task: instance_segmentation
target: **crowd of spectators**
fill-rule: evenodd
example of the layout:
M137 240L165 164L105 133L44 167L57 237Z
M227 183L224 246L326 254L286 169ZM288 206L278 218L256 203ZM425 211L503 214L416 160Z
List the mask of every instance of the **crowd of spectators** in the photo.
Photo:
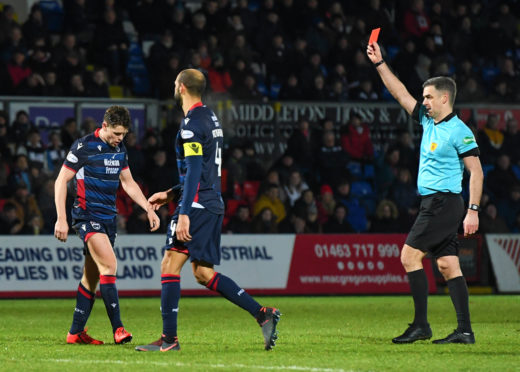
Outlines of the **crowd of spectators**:
M337 127L331 119L317 124L302 120L289 139L286 152L269 167L255 155L254 143L231 141L225 153L222 171L222 188L226 209L224 233L407 233L417 214L420 200L416 187L418 152L408 131L404 131L379 154L374 152L369 128L358 115L352 114L349 122L343 127ZM0 111L0 234L52 234L56 217L54 202L54 181L69 148L75 139L92 132L99 125L88 117L80 126L73 117L65 120L60 131L49 132L47 144L42 141L39 130L31 123L26 112L20 110L11 124L5 111ZM516 120L508 119L504 130L497 129L497 114L490 113L485 127L475 132L480 147L485 179L480 228L481 233L520 232L520 134ZM131 171L146 195L165 190L179 182L172 141L175 124L159 132L150 129L140 142L132 131L125 138ZM147 233L146 214L120 189L117 196L118 228L121 233ZM175 206L173 202L159 210L162 226L159 232L164 232ZM70 185L67 203L70 210L75 193L74 186ZM469 196L466 176L463 181L463 196Z
M126 68L133 44L153 43L145 58L154 98L172 98L172 83L180 70L189 66L205 72L209 82L208 93L217 97L233 96L254 100L269 98L341 102L354 100L372 101L386 98L363 51L370 28L382 27L381 39L387 58L413 94L420 94L422 81L435 74L454 75L460 87L459 101L519 102L520 39L517 2L491 1L390 1L348 2L311 0L203 1L199 9L176 0L110 1L71 0L64 2L64 19L57 33L49 28L39 3L34 5L27 20L16 22L14 7L5 5L0 16L0 94L109 97L109 84L130 84L131 78ZM292 233L407 232L416 217L419 200L416 189L418 151L409 132L404 131L381 152L374 152L369 126L355 113L344 127L328 119L313 124L303 119L288 140L287 151L268 168L258 160L252 143L231 143L225 154L222 175L226 211L224 231L231 233ZM69 117L45 142L25 111L18 112L12 123L6 113L0 110L0 234L52 234L56 217L54 203L54 180L73 140L92 131L100 124L89 118L80 123ZM520 134L516 120L510 118L502 131L498 114L490 113L485 127L475 131L486 176L480 232L520 232ZM125 139L131 171L147 195L166 189L179 182L171 140L177 120L161 132L150 130L141 141L131 132ZM146 233L146 214L120 190L117 199L119 232ZM159 210L163 231L175 205L171 204ZM137 33L136 41L122 22L130 23ZM69 189L69 208L75 190ZM467 196L467 179L462 193Z
M36 2L26 20L15 20L15 8L6 4L0 15L0 94L96 97L108 97L110 84L118 84L136 92L132 68L139 60L132 57L142 51L144 56L143 71L151 84L138 94L164 99L171 99L171 83L181 69L189 67L202 70L209 79L208 92L216 96L264 99L330 101L339 102L389 99L365 56L366 42L372 28L381 27L380 41L385 50L385 57L414 96L420 96L422 82L432 75L453 75L459 86L459 102L485 101L503 103L520 101L520 30L519 25L520 3L516 1L486 0L443 1L439 0L382 1L254 0L215 0L197 1L161 0L69 0L63 2L63 17L52 16Z

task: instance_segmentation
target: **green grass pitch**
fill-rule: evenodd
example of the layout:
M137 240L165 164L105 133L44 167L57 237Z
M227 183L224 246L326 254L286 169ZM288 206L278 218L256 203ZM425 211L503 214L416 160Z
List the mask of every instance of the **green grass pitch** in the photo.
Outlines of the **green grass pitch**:
M412 317L412 299L408 296L277 297L257 297L263 305L279 307L283 315L279 324L279 339L275 348L268 352L264 350L260 329L247 313L219 297L205 298L181 298L179 324L180 352L136 352L133 347L158 339L162 328L158 298L121 298L122 318L127 329L133 333L135 339L128 345L114 345L108 320L102 300L98 298L87 326L91 335L108 343L102 346L80 345L67 345L64 340L71 322L74 299L30 300L0 300L0 371L11 371L170 371L316 371L520 371L520 296L483 296L471 295L470 306L477 343L473 345L433 345L430 340L408 345L393 345L390 339L402 333ZM435 338L443 338L456 327L455 315L448 295L437 295L429 298L429 318Z

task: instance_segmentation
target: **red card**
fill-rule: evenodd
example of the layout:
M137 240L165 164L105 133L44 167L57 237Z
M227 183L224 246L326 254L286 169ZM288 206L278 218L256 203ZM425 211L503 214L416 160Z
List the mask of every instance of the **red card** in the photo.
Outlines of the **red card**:
M373 29L370 36L368 44L370 45L376 42L377 42L380 31L380 28L375 28L377 29Z

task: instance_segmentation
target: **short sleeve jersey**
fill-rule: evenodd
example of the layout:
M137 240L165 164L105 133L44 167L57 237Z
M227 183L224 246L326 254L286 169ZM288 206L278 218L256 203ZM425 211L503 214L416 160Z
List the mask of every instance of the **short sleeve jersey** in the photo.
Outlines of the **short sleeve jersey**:
M420 159L418 179L418 190L421 195L427 195L440 192L460 193L464 167L463 158L468 155L478 154L478 146L471 130L453 112L437 124L426 113L426 107L418 103L412 115L423 127L423 134L420 149Z
M175 144L180 183L184 185L185 178L187 171L186 157L195 156L202 156L202 169L200 179L192 206L196 208L205 208L214 213L219 214L224 214L224 203L221 194L221 174L223 139L223 131L218 119L212 110L200 103L190 109L181 123L179 132L177 134ZM184 196L188 191L183 189L183 196L180 201L180 205L182 205Z
M95 132L76 140L73 144L64 162L63 166L75 172L76 188L76 195L71 217L78 219L84 219L93 218L106 220L114 218L117 213L116 206L116 193L120 183L119 178L121 171L129 167L126 150L123 144L114 148L99 138L99 127Z

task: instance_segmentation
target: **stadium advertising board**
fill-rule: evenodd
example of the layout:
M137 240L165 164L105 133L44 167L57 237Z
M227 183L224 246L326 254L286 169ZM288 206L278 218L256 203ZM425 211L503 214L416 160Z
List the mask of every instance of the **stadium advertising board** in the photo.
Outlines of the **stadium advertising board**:
M409 289L406 275L400 263L399 253L406 235L304 235L281 234L277 235L222 235L222 261L217 270L231 277L253 294L303 294L408 293ZM83 259L83 248L79 239L72 235L66 243L59 242L52 236L2 236L0 243L0 297L18 297L73 296L82 275ZM160 264L162 257L163 235L122 235L117 238L115 250L118 261L117 285L121 295L160 295ZM191 272L191 265L186 265L181 274L181 286L183 294L210 295L214 293L196 283ZM431 266L426 263L425 267L430 283L430 292L436 291Z
M501 292L520 292L520 236L517 234L486 234L486 240L492 264L496 279L498 291Z
M353 235L297 235L295 249L291 266L287 291L291 293L311 294L326 293L346 294L387 293L409 293L408 279L400 261L400 251L405 241L406 235L402 234L357 234ZM429 282L429 293L436 293L436 285L430 260L424 260L424 266Z

